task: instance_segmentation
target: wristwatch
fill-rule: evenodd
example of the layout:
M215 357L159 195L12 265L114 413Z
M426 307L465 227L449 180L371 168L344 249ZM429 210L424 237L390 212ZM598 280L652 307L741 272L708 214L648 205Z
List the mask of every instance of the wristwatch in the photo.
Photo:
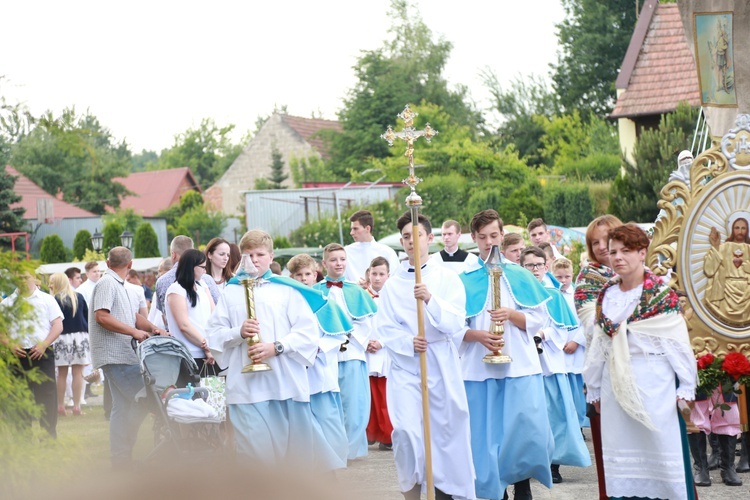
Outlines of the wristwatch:
M278 341L276 341L272 344L274 344L275 354L277 356L283 353L284 351L284 347L282 343Z

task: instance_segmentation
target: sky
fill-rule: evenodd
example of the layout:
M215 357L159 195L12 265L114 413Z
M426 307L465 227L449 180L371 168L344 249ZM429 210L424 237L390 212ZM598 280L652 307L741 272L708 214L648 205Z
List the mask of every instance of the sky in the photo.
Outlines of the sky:
M255 128L256 117L270 114L276 106L286 105L290 114L309 118L313 112L334 120L349 90L356 84L353 68L361 51L376 49L388 38L390 0L244 1L151 0L147 1L25 0L5 3L2 10L5 21L0 32L0 91L10 103L23 102L35 116L49 110L58 115L65 107L74 106L79 113L89 109L118 141L124 139L135 154L144 149L160 151L173 145L175 135L199 124L203 118L213 118L219 126L235 124L235 140ZM465 84L480 110L491 105L480 75L485 68L494 71L505 86L518 77L547 74L558 53L555 25L565 18L560 0L412 0L432 34L452 42L454 47L444 73L450 85Z

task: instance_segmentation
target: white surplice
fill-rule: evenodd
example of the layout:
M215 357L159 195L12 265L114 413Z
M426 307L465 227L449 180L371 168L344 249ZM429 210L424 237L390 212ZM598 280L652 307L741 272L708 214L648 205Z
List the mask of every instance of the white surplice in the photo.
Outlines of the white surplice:
M289 399L300 402L309 402L310 392L307 371L315 359L320 336L317 318L300 292L289 286L265 281L254 289L256 312L261 331L260 335L263 342L279 341L284 347L284 352L265 361L272 369L264 372L241 374L242 367L250 363L247 353L248 345L240 334L240 326L248 318L243 285L230 285L226 287L206 327L206 336L209 346L219 365L227 368L226 385L227 404L251 404L266 401L281 401Z
M345 247L347 258L347 263L344 278L357 284L360 278L364 278L365 272L370 266L373 259L380 256L386 258L389 263L389 274L393 275L396 270L399 266L399 260L395 251L386 245L373 241L369 242L355 242Z
M432 458L435 487L455 498L475 498L474 469L471 453L469 412L465 389L462 381L458 353L452 337L463 328L465 317L465 292L458 275L429 260L422 272L422 279L432 296L429 302L424 305L424 327L428 348L426 352L432 441ZM411 490L416 484L425 484L425 467L419 355L414 352L413 339L417 334L417 323L414 273L408 271L408 263L404 263L386 283L381 293L376 328L387 352L390 363L387 379L387 403L393 428L393 447L401 491Z

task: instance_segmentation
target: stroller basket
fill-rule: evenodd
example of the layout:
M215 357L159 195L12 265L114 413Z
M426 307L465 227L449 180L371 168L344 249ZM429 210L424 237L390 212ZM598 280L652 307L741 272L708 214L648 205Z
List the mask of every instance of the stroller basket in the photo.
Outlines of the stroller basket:
M175 450L180 453L192 455L197 452L214 452L222 449L224 441L220 418L189 419L170 416L168 409L171 398L177 396L207 400L209 393L208 389L200 387L200 374L197 364L184 344L175 338L167 336L153 336L134 347L139 360L145 388L136 395L137 400L145 400L149 409L154 416L154 437L155 447L148 459L166 450Z

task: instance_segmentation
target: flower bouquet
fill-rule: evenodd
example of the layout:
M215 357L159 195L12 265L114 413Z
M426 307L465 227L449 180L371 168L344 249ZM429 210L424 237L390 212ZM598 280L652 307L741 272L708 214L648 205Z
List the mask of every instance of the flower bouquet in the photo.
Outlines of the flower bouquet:
M740 394L739 385L750 384L750 361L741 353L733 352L721 357L709 353L697 358L698 378L698 386L696 391L710 396L718 388L724 394ZM725 411L730 409L726 403L721 403L718 407Z

